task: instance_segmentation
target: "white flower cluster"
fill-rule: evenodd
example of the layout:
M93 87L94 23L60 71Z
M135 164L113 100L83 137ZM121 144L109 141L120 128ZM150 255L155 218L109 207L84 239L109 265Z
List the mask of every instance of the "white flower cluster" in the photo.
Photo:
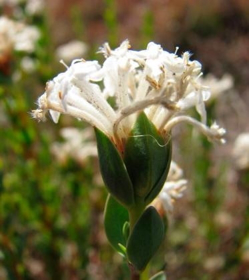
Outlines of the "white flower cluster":
M26 3L27 1L26 5L25 10L27 14L32 15L37 15L41 14L44 10L45 5L45 1L43 0L27 0Z
M45 4L45 0L0 0L0 7L10 7L12 11L13 14L19 18L23 18L26 16L23 12L21 6L24 6L24 10L26 14L32 16L41 14L44 10Z
M170 169L168 175L167 180L164 185L161 191L157 197L153 202L152 204L158 208L161 209L162 207L164 212L167 216L168 214L172 214L174 206L175 201L183 196L183 191L186 189L188 181L187 180L183 178L183 172L181 168L173 161L171 161Z
M175 125L181 122L186 122L195 126L211 139L223 143L225 131L216 124L208 127L206 123L206 116L205 103L210 97L209 88L201 84L199 80L201 74L201 64L197 61L190 61L190 52L186 52L181 56L163 50L161 46L152 42L149 43L146 50L138 51L130 50L130 45L127 39L117 49L112 50L107 43L99 51L104 54L105 60L102 66L96 61L74 60L64 73L60 74L47 83L45 92L38 100L38 109L33 111L33 116L39 120L45 120L45 114L49 111L53 120L57 123L61 113L70 115L86 121L101 130L117 144L123 143L128 136L136 120L137 114L143 111L158 129L160 133L167 135ZM200 121L189 116L186 111L193 106L200 115ZM115 100L115 106L111 106L108 102L109 96Z
M77 57L83 57L86 53L88 49L88 47L86 43L76 40L74 40L58 47L56 51L56 55L59 59L64 61L66 62L70 62Z
M25 25L25 24L20 22L14 21L4 16L0 18L0 57L11 54L11 50L28 52L29 53L34 51L35 46L35 42L39 39L40 35L39 31L36 27L32 26Z
M214 76L215 75L209 74L204 77L206 78L201 77L200 80L200 81L203 85L207 85L210 89L211 95L209 100L207 101L209 102L218 98L224 93L232 89L234 85L234 81L233 77L229 74L225 74L219 79Z
M236 138L233 149L233 157L235 161L237 168L242 170L245 169L249 169L249 133L247 132L243 133L242 133Z
M66 140L62 143L57 142L52 144L51 150L52 152L60 163L65 163L68 158L72 158L80 164L84 164L89 156L97 157L97 147L94 138L93 130L89 128L85 128L84 130L79 130L76 128L72 128L63 128L61 131L61 136Z

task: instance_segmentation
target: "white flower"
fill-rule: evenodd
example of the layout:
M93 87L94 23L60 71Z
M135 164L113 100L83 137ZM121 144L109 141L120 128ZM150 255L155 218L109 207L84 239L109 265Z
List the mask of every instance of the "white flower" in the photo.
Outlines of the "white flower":
M249 133L241 133L236 139L234 145L233 151L232 153L235 160L235 165L236 163L237 168L242 169L249 169Z
M29 53L34 51L35 46L35 42L39 39L40 35L39 31L36 27L32 26L25 25L24 23L11 20L6 17L0 17L0 56L7 55L5 54L11 53L11 50L28 52Z
M45 5L45 0L0 0L0 6L6 7L10 7L12 12L15 16L16 17L20 18L24 18L26 16L25 15L22 10L23 5L25 5L24 7L25 11L27 14L32 16L34 15L38 15L42 13L44 9Z
M34 59L31 58L27 56L26 56L22 58L21 63L21 67L25 72L30 73L34 72L35 68L36 68L36 64L34 60Z
M130 50L129 40L125 40L118 49L112 50L106 42L100 52L104 54L105 60L102 67L95 62L75 60L67 70L48 83L45 93L38 102L39 110L33 112L34 117L44 119L44 114L49 110L54 121L57 122L60 113L68 114L88 122L102 131L113 140L119 149L121 149L133 126L139 113L143 110L148 117L162 134L168 135L173 127L180 122L187 122L193 125L212 139L223 142L224 131L216 125L210 128L206 124L206 116L205 103L210 96L208 88L200 83L199 78L201 74L201 63L190 60L190 54L186 51L181 57L174 53L169 53L153 42L149 43L146 50L138 51ZM187 115L187 110L194 106L202 119L199 121ZM107 101L108 97L114 98L115 104L113 108Z
M65 72L60 74L47 84L45 93L38 99L38 107L45 112L49 110L54 122L58 122L60 113L67 113L79 119L83 119L107 133L112 129L109 119L115 117L115 113L104 97L102 95L99 86L89 81L91 73L97 71L100 67L97 61L90 61L86 62L82 60L75 60Z
M66 62L70 62L76 58L82 58L86 53L88 49L88 46L84 43L80 41L75 40L67 43L58 47L56 51L56 55L60 60L64 60Z
M32 26L24 26L19 29L20 30L17 29L15 34L13 34L13 37L12 37L14 45L14 49L17 51L33 52L35 47L35 42L39 39L40 35L40 33L38 29L36 27Z
M181 168L173 161L172 160L170 167L170 168L167 179L161 191L157 197L153 202L152 204L156 206L158 209L162 208L166 215L168 214L172 214L174 206L175 201L183 196L183 192L186 188L188 183L187 180L182 178L183 176L183 172Z
M45 4L44 0L28 0L26 5L25 10L28 13L26 14L33 15L38 15L42 13L44 9Z
M97 157L97 150L96 143L94 140L93 130L89 128L85 128L85 129L81 131L75 128L63 128L61 131L61 135L65 141L64 143L54 143L51 148L52 153L53 153L59 162L65 162L68 158L72 158L81 164L84 164L88 157L91 156Z
M219 79L217 79L214 75L210 74L209 74L204 77L200 77L200 80L202 84L207 86L208 87L209 87L211 95L209 100L213 100L217 98L225 92L229 90L233 87L234 83L233 77L229 74L225 74Z

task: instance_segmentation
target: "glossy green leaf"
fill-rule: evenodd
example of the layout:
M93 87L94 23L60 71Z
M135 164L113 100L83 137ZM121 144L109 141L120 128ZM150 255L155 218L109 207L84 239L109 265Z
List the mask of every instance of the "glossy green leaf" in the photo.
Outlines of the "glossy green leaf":
M167 279L164 271L161 271L159 272L149 279L152 280L166 280Z
M125 223L126 225L129 220L129 218L128 211L110 195L109 195L107 199L105 208L104 217L104 226L107 238L111 244L116 250L122 254L124 254L124 248L126 245L126 238L123 233L123 228Z
M142 271L154 255L158 249L160 245L164 239L165 233L164 225L162 220L160 216L154 207L150 205L145 211L135 225L128 240L127 245L127 255L130 262L134 265L137 270Z
M150 202L158 195L166 179L171 161L171 142L165 143L165 141L154 125L147 117L145 113L141 113L138 117L134 127L128 140L125 147L124 161L134 188L135 195L137 199L144 201L148 204Z
M134 198L133 187L125 166L121 157L118 151L114 145L108 137L104 133L97 129L95 129L99 159L101 173L105 184L111 194L120 202L124 205L128 207L134 203Z
M166 161L165 168L159 179L145 198L144 200L147 206L150 203L157 197L166 181L168 174L172 157L172 144L170 139L169 141L165 147L166 148L165 151Z

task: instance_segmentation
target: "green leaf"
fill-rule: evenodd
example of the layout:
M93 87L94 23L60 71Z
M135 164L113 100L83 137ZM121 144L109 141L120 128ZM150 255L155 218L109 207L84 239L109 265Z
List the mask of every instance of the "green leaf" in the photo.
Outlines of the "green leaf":
M161 271L159 272L149 279L152 280L166 280L167 279L164 271Z
M135 225L133 230L128 240L127 245L127 255L130 261L139 271L143 270L154 255L158 249L160 245L164 239L165 233L164 225L162 220L160 216L154 207L150 205L145 211Z
M124 254L124 249L122 246L126 247L126 238L123 233L123 228L125 223L126 224L128 220L129 222L129 215L127 210L120 204L110 195L109 195L107 199L105 208L104 217L104 226L107 238L111 244L119 253Z
M136 198L145 202L148 204L157 196L163 186L167 176L171 160L171 141L166 142L157 130L153 123L148 119L145 113L141 113L138 117L134 127L128 140L125 147L124 160L128 173L133 185Z
M99 159L101 173L105 184L109 191L119 202L128 207L134 203L134 198L133 187L125 166L121 157L118 151L114 145L108 137L104 133L97 129L95 129Z

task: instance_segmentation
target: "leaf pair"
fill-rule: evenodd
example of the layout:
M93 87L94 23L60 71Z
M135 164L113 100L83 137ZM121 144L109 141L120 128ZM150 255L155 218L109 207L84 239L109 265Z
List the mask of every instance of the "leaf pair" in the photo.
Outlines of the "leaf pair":
M171 141L165 142L165 141L154 125L147 117L145 113L140 113L125 146L124 161L133 186L136 202L142 203L147 205L157 196L164 184L169 170L171 159Z
M99 130L95 128L99 156L99 160L102 176L106 186L111 194L113 196L122 204L127 208L129 208L136 204L148 205L158 194L161 190L163 186L167 176L171 160L171 142L165 143L163 138L152 123L148 119L145 113L140 113L134 126L129 136L127 136L127 141L125 145L124 157L122 158L119 152L109 138Z
M105 229L108 240L117 251L123 255L126 255L128 259L137 270L142 271L157 251L165 236L165 226L160 216L154 207L150 206L146 209L135 225L127 240L123 230L124 226L129 220L128 211L111 196L109 196L106 204L104 220Z

